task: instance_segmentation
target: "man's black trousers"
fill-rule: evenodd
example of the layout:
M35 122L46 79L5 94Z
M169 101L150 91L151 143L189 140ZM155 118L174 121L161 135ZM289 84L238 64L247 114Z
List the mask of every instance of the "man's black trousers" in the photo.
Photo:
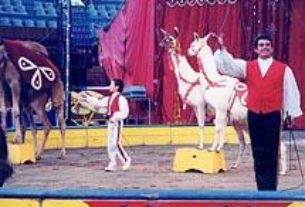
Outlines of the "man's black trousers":
M281 116L281 112L277 111L269 113L256 113L249 110L248 113L248 120L250 136L252 151L254 162L254 167L257 186L258 190L277 190L278 161L279 144L280 136Z

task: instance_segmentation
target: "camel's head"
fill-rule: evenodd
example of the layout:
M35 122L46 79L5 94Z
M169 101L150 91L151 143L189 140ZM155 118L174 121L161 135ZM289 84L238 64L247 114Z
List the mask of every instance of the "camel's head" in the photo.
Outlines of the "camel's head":
M180 50L180 46L178 41L177 38L177 37L179 33L179 31L177 27L175 27L174 30L174 34L171 34L166 31L162 29L160 29L160 30L164 37L163 38L160 43L160 46L164 47L169 49Z
M213 33L208 33L205 37L201 38L199 36L197 33L194 33L194 39L192 43L191 43L189 48L188 51L188 55L192 56L196 55L202 50L205 48L209 47L208 43L208 39L212 36L213 36Z

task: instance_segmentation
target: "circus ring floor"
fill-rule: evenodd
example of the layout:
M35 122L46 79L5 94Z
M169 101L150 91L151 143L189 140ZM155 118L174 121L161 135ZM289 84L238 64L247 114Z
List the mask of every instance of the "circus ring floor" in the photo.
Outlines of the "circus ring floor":
M247 146L247 151L238 169L229 169L230 165L234 162L238 152L238 145L233 130L229 127L226 132L226 144L224 148L225 156L228 167L228 171L217 174L205 174L193 172L183 173L177 173L172 171L173 159L177 149L185 147L195 147L197 143L197 128L190 126L171 127L159 126L151 127L125 127L123 143L132 159L132 163L131 167L128 171L106 172L102 169L107 165L106 136L106 128L72 129L67 129L67 159L63 160L57 159L59 152L58 148L60 139L59 134L56 130L52 131L49 138L46 151L42 159L33 164L16 165L13 177L8 180L3 189L39 189L55 191L61 191L67 189L80 189L86 193L86 189L114 189L119 191L130 190L157 190L162 189L176 192L180 190L188 190L195 191L202 190L206 191L217 190L233 192L237 190L247 191L256 189L253 170L253 162L249 143ZM302 180L296 159L292 159L291 164L292 168L286 176L279 176L279 191L285 192L292 190L305 190L304 186L299 186ZM206 127L205 132L206 142L210 144L213 136L213 127ZM300 146L299 151L301 156L301 160L304 160L305 154L305 146ZM31 143L31 137L29 132L26 139ZM9 140L13 136L10 133ZM292 158L295 157L293 151Z

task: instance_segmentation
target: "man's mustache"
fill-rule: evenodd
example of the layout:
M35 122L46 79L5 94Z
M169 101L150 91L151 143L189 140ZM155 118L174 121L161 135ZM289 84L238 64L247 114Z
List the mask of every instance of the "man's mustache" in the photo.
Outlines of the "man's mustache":
M268 52L272 51L269 49L263 49L262 51Z

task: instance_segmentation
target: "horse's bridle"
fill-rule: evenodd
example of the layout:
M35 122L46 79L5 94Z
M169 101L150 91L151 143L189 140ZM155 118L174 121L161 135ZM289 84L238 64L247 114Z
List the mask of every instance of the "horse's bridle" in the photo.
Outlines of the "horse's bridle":
M190 81L186 79L181 75L179 69L178 72L178 76L177 78L181 80L183 82L189 85L189 86L186 92L182 98L183 102L185 103L192 90L197 86L200 85L200 80L199 76L195 81ZM178 43L170 45L169 49L169 53L168 54L174 53L178 54L180 49L179 48ZM178 59L177 56L176 59Z
M195 81L190 81L184 78L181 74L179 70L177 71L178 75L177 73L178 76L177 79L179 79L183 82L189 85L189 86L186 92L182 98L183 102L185 103L192 90L198 85L200 85L200 80L199 76ZM175 47L173 47L169 49L172 49L171 53L177 53L176 49L178 48ZM177 56L176 59L178 59Z
M201 50L205 45L203 43L197 50L193 50L194 54L194 55L198 55Z

